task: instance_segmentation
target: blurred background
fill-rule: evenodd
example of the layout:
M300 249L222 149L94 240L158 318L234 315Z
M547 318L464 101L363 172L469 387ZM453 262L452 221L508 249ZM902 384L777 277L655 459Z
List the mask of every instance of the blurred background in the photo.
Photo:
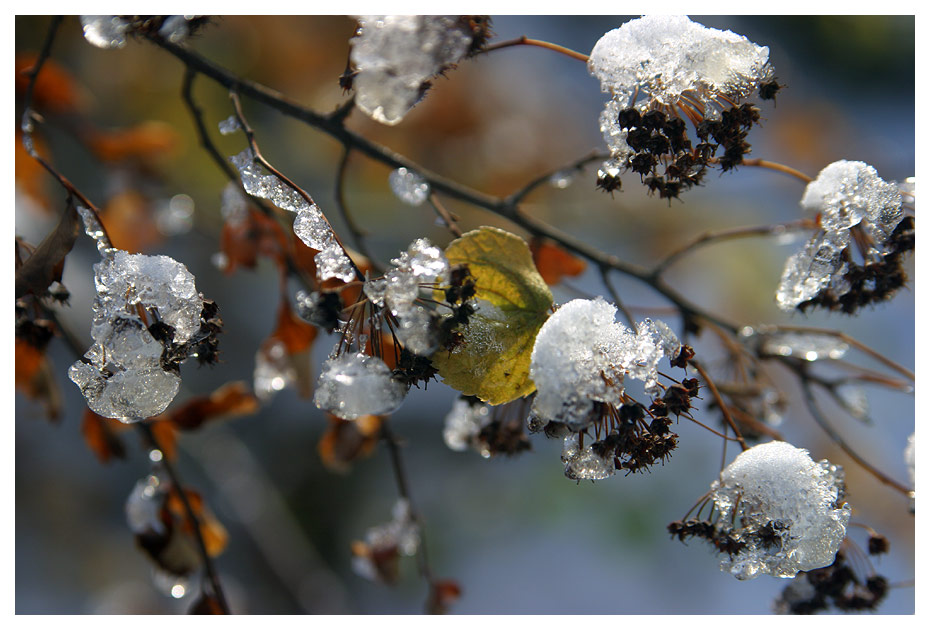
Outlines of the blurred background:
M767 613L787 581L765 576L743 583L718 570L717 559L705 544L672 541L665 529L705 493L720 467L720 439L692 424L679 424L680 446L671 459L651 472L578 485L563 476L559 444L534 434L531 451L510 458L449 451L442 441L442 421L456 394L438 382L413 391L390 422L402 439L412 495L425 521L425 541L436 574L459 582L463 593L451 612L469 614L544 614ZM184 67L168 53L138 40L119 50L101 50L85 42L76 16L63 22L51 56L61 93L48 99L40 147L64 175L123 227L128 248L171 256L187 265L205 296L217 301L224 321L221 362L212 368L182 367L183 389L171 408L231 381L252 382L256 352L275 327L278 273L269 261L226 275L214 264L222 223L219 196L227 180L200 147L180 94ZM342 475L323 466L316 448L328 422L310 401L288 387L254 413L180 436L178 466L185 481L199 490L229 533L229 544L216 564L235 613L419 613L427 594L412 559L402 559L400 583L391 587L366 581L351 571L350 543L389 518L397 494L387 454L381 446ZM42 404L16 393L16 613L151 613L185 611L192 601L163 595L125 522L124 503L135 483L149 472L145 453L127 433L128 458L100 464L80 434L84 400L65 374L75 357L56 339L48 351L63 410L57 422L48 422ZM914 18L906 16L692 17L707 26L735 31L768 48L783 91L762 106L763 124L751 132L752 156L785 163L811 175L837 159L866 160L888 181L914 176ZM354 111L346 125L443 175L500 196L603 145L596 121L606 98L582 63L540 48L511 47L467 61L435 82L427 97L396 127L380 126ZM778 173L745 167L718 177L670 202L648 196L632 174L612 197L594 189L596 167L586 169L567 188L543 187L526 199L529 212L624 260L650 266L701 231L800 219L801 183ZM670 270L667 280L695 302L744 323L775 322L839 328L912 370L914 366L914 283L888 302L852 318L833 314L787 315L777 310L773 298L785 260L804 243L797 239L746 239L704 248ZM189 45L212 61L323 113L345 100L339 84L355 23L345 17L220 17ZM894 584L914 578L914 523L905 498L875 481L826 438L797 400L790 405L780 429L791 442L846 468L854 517L890 537L891 553L872 562ZM349 164L345 197L376 258L386 262L419 236L444 246L450 239L427 206L406 207L390 193L387 167L354 155ZM244 98L245 109L266 158L310 192L344 239L346 234L331 193L341 146L321 133ZM874 424L866 425L837 412L830 417L848 441L897 481L908 481L902 452L914 426L914 396L867 387ZM602 34L629 16L494 16L495 42L525 35L588 53ZM21 156L17 139L16 235L37 244L56 222L65 194ZM88 345L96 248L81 236L65 265L63 283L72 293L61 319ZM193 88L214 141L225 156L246 148L241 134L220 137L215 126L233 113L225 90L201 76ZM655 315L682 332L661 297L617 275L617 289L639 318ZM17 69L41 48L49 17L16 17ZM595 268L553 289L557 302L604 291ZM465 230L488 224L518 231L499 218L449 200ZM893 587L880 613L914 613L914 589ZM177 234L156 219L174 204L188 210L192 229ZM112 141L89 148L66 130L90 124ZM312 376L336 340L321 334L308 358Z

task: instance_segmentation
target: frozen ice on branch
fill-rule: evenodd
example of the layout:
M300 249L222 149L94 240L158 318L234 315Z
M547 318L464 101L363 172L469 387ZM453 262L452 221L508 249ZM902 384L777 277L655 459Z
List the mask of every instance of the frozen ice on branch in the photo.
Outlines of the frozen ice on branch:
M351 81L356 93L355 102L360 109L379 122L390 125L397 124L424 95L430 84L430 79L456 64L470 53L477 42L483 42L487 35L485 21L476 19L472 16L380 15L358 16L358 29L353 39L350 59L356 73Z
M245 149L230 160L238 170L245 190L250 195L268 200L280 208L297 214L293 226L294 233L309 247L318 251L314 258L320 281L335 278L348 282L355 278L355 268L319 207L306 198L291 186L272 174L264 175L260 165L255 162L255 155L251 149Z
M91 333L94 343L83 359L74 363L69 370L69 378L80 387L91 409L100 415L129 422L154 416L164 411L177 393L181 379L173 369L162 361L169 348L176 349L191 341L202 330L203 297L196 289L193 276L184 265L166 256L130 254L123 250L105 249L103 259L94 266L96 293ZM194 351L189 349L172 359L181 360ZM160 327L159 339L152 335L156 323Z
M400 383L392 379L392 371L381 359L359 353L352 353L330 358L323 364L314 397L314 402L317 407L344 419L352 419L366 415L382 415L391 413L401 406L407 389Z

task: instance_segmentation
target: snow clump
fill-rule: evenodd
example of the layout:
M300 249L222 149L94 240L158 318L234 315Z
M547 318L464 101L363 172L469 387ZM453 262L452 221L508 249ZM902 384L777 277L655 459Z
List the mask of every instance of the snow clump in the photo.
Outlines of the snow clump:
M845 501L845 487L843 469L826 461L814 462L806 450L778 441L759 445L743 452L720 474L720 478L711 484L711 497L719 515L716 522L717 528L727 533L732 540L742 545L737 553L725 556L721 562L721 568L741 580L752 579L763 573L779 577L793 577L800 571L807 571L831 565L845 535L851 510Z
M317 407L343 419L353 419L366 415L382 415L392 413L400 406L406 393L406 389L403 384L393 380L391 370L381 359L359 353L350 353L328 359L322 366L313 401Z

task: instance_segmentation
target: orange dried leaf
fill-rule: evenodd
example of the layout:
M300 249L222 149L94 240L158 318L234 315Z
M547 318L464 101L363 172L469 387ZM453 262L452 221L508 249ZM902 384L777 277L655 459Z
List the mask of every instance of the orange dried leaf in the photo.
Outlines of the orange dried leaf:
M293 355L309 349L318 332L317 328L295 316L288 301L285 296L279 305L276 328L271 336L281 341L286 347L288 354Z
M457 601L461 595L461 586L456 582L448 579L431 582L429 598L427 602L427 614L446 614L449 607Z
M78 107L80 99L77 84L67 71L51 59L46 59L41 71L34 85L32 99L34 108L42 112L50 112L61 113L71 111ZM33 53L23 53L16 56L15 61L16 76L15 78L16 92L18 96L25 95L30 79L26 73L33 67L37 59L37 55Z
M47 417L51 420L57 420L61 412L61 395L49 361L45 355L25 340L17 338L15 342L15 387L30 399L39 401L44 405Z
M548 285L554 285L559 283L564 276L573 277L582 273L586 268L585 261L572 254L551 241L534 237L530 242L530 247L534 263L541 276Z
M228 533L225 527L220 523L206 506L200 494L194 490L186 489L184 492L193 513L200 525L200 531L208 554L212 557L218 556L226 548L228 541ZM166 506L175 518L181 521L183 530L192 534L194 530L193 525L189 520L178 490L174 488L170 492Z
M139 193L131 189L117 194L110 198L101 212L100 219L109 236L114 247L126 250L131 253L139 253L161 241L162 236L158 229L149 200Z
M270 258L281 270L285 269L285 252L287 244L287 239L281 226L273 219L254 209L250 209L245 220L237 224L225 223L221 235L221 249L227 258L226 275L232 274L238 266L253 269L257 266L258 255Z
M45 190L45 185L47 172L35 158L23 147L21 131L17 130L15 140L15 179L17 187L40 206L47 211L51 209L51 203ZM37 135L33 133L33 141L36 151L41 155L47 155L47 150L43 141Z
M166 418L179 429L186 430L198 429L205 422L229 417L246 415L254 413L259 409L259 403L246 384L240 381L224 384L208 396L197 397L190 399L170 414L166 414Z
M118 434L128 426L116 420L102 417L88 408L84 410L81 429L85 442L91 450L102 463L106 463L114 458L126 459L126 447Z
M147 121L130 128L93 132L88 139L88 144L102 162L122 162L128 160L137 160L146 163L155 159L169 155L180 145L180 137L176 130L168 123L157 121Z
M318 444L318 450L322 463L333 472L344 473L349 471L351 463L370 455L376 446L380 435L380 430L384 416L367 415L351 420L344 420L328 414L329 426Z

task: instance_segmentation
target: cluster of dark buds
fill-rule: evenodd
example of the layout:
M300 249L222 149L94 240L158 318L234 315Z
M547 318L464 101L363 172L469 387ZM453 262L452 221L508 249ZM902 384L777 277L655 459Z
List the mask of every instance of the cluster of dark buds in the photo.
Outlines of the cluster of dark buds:
M841 549L832 565L807 572L802 572L782 592L774 605L775 611L782 614L812 614L833 608L841 612L874 611L886 596L889 588L888 580L884 576L874 573L864 578L858 575L847 562L846 553Z
M689 519L682 521L675 521L669 524L667 528L670 534L677 537L682 542L693 537L706 540L721 553L726 553L732 557L743 549L747 543L736 538L730 528L718 528L715 524L708 521L696 519ZM778 544L779 539L775 536L775 526L772 522L765 527L771 526L769 533L772 539L766 546L767 548Z
M702 183L708 164L717 163L723 172L734 169L752 149L746 139L752 126L760 121L760 109L751 103L737 104L727 98L723 101L731 107L721 111L719 118L707 119L699 105L684 95L677 107L661 106L642 112L641 107L631 106L620 111L617 122L621 130L626 131L626 143L633 151L623 164L626 168L638 174L650 193L670 200L693 187ZM597 186L609 193L621 188L620 173L609 169L599 172ZM763 99L773 99L781 86L773 79L759 86L759 96ZM694 125L695 136L700 142L692 144L685 121L678 111ZM715 155L722 147L723 153L718 159Z
M852 314L864 306L885 301L891 298L896 291L906 284L908 278L903 266L905 254L914 250L915 242L915 224L913 216L905 216L898 224L890 236L883 244L884 253L870 255L860 264L852 259L849 248L843 251L842 257L848 268L841 283L844 290L841 294L833 287L828 287L809 300L799 303L796 308L802 312L815 307ZM874 248L874 244L859 226L853 226L850 231L860 251L868 251Z

